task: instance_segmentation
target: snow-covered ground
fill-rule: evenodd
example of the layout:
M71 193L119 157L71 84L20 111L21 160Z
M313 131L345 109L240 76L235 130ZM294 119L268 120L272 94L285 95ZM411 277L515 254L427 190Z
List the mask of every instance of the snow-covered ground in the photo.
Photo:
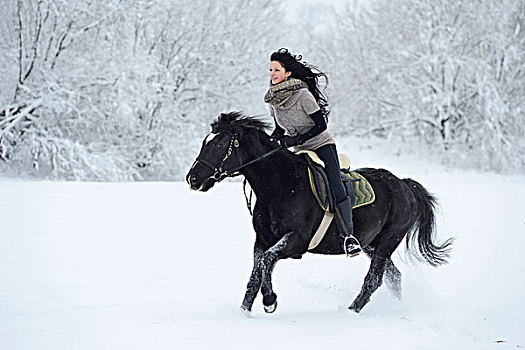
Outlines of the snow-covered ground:
M292 346L297 349L325 348L381 349L513 349L525 347L525 271L522 255L525 249L525 176L508 176L449 170L415 157L397 158L342 143L354 156L354 166L386 167L401 177L413 177L440 198L439 238L456 237L451 263L437 269L408 261L402 251L393 256L403 275L403 300L396 300L383 285L359 315L346 309L358 292L368 267L368 259L364 256L353 258L306 255L303 259L279 262L274 273L274 285L280 305L274 314L265 315L259 296L249 317L238 310L252 266L251 251L254 237L240 182L223 182L206 194L191 192L184 183L59 183L0 179L0 349L282 349Z

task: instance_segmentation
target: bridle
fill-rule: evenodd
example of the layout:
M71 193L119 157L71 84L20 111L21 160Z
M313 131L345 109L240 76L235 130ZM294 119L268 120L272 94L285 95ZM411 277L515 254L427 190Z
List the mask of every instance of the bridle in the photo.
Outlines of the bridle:
M222 181L224 178L231 177L235 177L241 175L240 170L247 166L266 158L282 149L280 146L258 157L231 170L224 169L225 163L230 156L235 153L235 156L238 160L237 152L233 152L240 146L237 133L233 133L226 154L220 163L216 166L210 162L204 159L200 156L197 157L191 168L192 170L198 162L200 162L210 168L214 172L206 180L211 178L218 182ZM189 172L188 175L189 178Z
M240 144L235 134L233 134L228 147L226 154L222 160L219 165L215 166L210 162L200 156L197 157L192 167L192 168L199 162L200 162L207 166L215 172L207 179L212 178L218 182L223 180L224 178L229 177L237 176L238 174L233 175L233 172L230 173L229 171L224 169L224 164L228 159L234 152L234 148L239 148Z

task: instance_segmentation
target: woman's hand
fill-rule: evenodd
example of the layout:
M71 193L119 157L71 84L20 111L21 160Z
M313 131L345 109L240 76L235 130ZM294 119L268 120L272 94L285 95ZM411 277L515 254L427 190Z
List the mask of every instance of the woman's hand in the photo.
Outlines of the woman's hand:
M299 136L277 135L276 135L272 137L278 140L281 146L287 148L299 145L300 143Z

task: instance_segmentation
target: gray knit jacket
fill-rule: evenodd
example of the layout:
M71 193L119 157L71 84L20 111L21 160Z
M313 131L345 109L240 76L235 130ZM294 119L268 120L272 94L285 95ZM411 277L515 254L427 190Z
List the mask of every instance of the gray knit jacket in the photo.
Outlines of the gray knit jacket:
M292 136L303 134L309 131L315 124L309 115L317 112L320 108L314 97L307 88L301 88L294 92L292 96L282 105L278 107L270 105L270 113L280 127L285 130L285 134ZM318 135L295 147L295 151L306 150L314 150L322 146L329 144L335 144L335 141L327 129Z

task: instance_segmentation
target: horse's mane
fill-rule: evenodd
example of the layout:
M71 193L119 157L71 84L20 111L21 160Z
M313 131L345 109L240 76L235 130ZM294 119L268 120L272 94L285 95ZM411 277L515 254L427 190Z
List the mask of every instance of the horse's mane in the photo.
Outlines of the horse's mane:
M247 116L239 112L232 112L228 113L222 113L211 125L213 133L217 133L223 131L230 131L239 127L243 129L255 129L263 132L271 126L268 122L257 116Z

